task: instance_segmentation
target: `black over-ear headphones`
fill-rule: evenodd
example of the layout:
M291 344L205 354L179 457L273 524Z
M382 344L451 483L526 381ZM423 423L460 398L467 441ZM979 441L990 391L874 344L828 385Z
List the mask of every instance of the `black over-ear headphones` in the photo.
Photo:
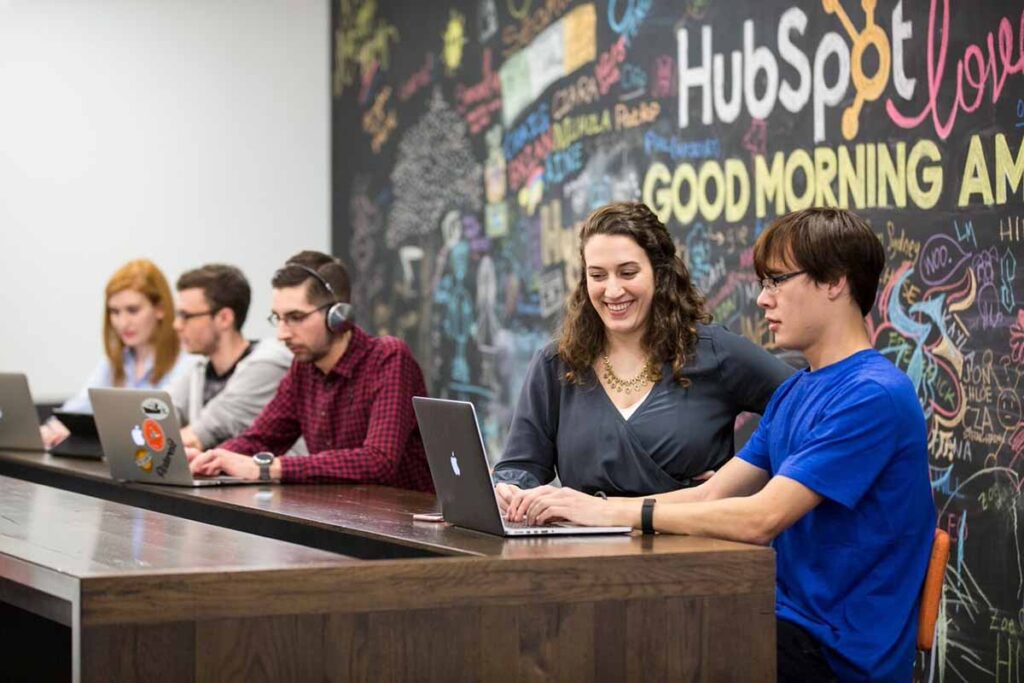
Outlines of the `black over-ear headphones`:
M339 301L338 297L330 283L316 270L305 265L294 262L287 262L286 267L296 267L308 273L321 283L334 300L333 304L328 308L325 317L325 324L328 330L333 333L339 333L345 330L347 325L351 320L351 304Z

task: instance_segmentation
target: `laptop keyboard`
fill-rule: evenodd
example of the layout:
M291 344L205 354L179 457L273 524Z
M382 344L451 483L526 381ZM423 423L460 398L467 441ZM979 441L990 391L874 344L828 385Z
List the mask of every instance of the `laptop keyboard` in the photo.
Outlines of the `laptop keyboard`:
M504 519L504 525L506 529L528 529L533 528L537 529L550 528L561 528L571 526L575 526L564 522L558 522L541 525L529 525L526 521L514 522Z

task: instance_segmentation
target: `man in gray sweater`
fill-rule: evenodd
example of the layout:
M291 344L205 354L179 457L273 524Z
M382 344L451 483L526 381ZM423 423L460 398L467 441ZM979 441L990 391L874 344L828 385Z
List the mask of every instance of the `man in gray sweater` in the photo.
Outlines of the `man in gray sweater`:
M241 333L251 299L250 286L242 272L233 265L209 264L182 274L176 285L178 294L175 327L185 350L201 357L189 371L171 385L169 391L185 426L181 432L185 446L202 449L209 448L244 431L274 395L280 381L291 365L293 355L283 344L272 338L255 341L246 340Z

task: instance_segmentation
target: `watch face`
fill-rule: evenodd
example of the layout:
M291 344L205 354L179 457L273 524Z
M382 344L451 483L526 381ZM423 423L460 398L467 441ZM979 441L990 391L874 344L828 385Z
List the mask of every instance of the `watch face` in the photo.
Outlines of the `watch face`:
M274 457L271 453L261 452L253 455L253 460L259 465L263 465L272 464Z

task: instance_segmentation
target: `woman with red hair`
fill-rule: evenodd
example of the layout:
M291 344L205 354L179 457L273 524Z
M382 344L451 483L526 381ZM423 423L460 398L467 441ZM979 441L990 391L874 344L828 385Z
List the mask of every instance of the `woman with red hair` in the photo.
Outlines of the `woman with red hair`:
M168 282L158 267L149 260L140 259L129 262L116 271L106 285L103 336L105 355L80 392L62 405L62 410L70 412L92 412L87 390L92 387L119 387L143 389L162 389L186 368L187 355L181 352L179 340L173 327L174 319L173 298ZM66 427L53 417L41 428L44 441L48 448L62 441L68 434Z

